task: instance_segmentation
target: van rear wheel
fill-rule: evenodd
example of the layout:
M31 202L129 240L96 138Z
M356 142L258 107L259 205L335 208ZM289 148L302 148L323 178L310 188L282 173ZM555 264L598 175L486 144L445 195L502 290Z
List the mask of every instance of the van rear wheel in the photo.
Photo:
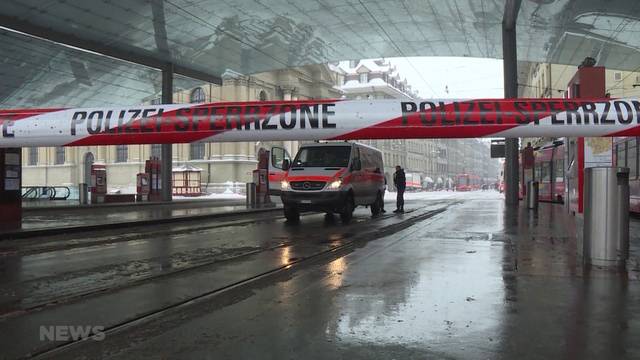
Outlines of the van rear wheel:
M284 214L286 219L291 222L298 222L300 218L300 213L297 207L289 205L285 205L284 208Z
M376 197L376 199L373 204L370 205L372 216L376 216L380 214L382 207L382 197L380 193L378 193Z
M343 223L347 223L351 221L353 214L354 209L354 205L353 196L349 195L346 200L342 210L340 213L340 218Z

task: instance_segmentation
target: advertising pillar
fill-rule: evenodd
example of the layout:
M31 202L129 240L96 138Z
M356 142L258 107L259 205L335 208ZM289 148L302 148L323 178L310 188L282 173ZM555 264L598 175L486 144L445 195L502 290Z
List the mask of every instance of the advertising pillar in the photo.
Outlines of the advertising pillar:
M21 228L22 212L21 173L21 148L7 148L5 149L0 149L0 231L7 230L15 230Z

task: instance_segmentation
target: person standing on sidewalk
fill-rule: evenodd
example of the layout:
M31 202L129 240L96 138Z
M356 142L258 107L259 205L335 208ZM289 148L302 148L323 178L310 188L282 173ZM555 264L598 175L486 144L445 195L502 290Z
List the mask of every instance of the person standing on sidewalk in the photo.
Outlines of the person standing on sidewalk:
M406 186L406 177L404 171L398 164L396 167L396 171L393 178L394 182L394 187L395 185L397 191L397 195L396 210L394 210L394 213L404 213L404 193Z

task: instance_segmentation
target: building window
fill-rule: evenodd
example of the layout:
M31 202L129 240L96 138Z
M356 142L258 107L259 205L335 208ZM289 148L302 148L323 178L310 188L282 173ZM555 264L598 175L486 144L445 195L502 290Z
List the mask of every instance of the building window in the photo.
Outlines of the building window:
M151 105L158 105L162 103L161 98L156 98L151 100Z
M360 83L367 83L368 81L368 73L362 73L359 75Z
M358 61L356 60L350 60L349 63L349 67L351 68L355 68L357 65Z
M161 144L152 144L151 147L151 157L160 158L161 158Z
M190 159L193 160L197 160L204 159L205 151L205 144L203 143L193 143L191 144L190 145Z
M198 88L193 89L190 96L190 103L204 103L206 99L206 96L204 90L200 87L196 87Z
M261 90L259 94L259 100L262 101L266 101L267 99L267 93L263 90Z
M125 162L127 162L128 158L128 146L126 145L117 145L116 148L116 162L120 163Z
M65 162L65 148L63 147L56 147L55 150L55 155L54 164L57 165L64 164Z
M37 165L38 163L38 148L36 147L32 147L28 148L28 165L33 166Z
M621 72L615 72L614 75L614 80L618 81L622 79Z

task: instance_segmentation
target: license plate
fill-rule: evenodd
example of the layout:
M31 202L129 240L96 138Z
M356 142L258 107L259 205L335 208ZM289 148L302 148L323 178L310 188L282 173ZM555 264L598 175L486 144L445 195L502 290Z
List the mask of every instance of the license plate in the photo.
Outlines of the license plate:
M311 204L311 200L301 200L300 202L303 204Z

